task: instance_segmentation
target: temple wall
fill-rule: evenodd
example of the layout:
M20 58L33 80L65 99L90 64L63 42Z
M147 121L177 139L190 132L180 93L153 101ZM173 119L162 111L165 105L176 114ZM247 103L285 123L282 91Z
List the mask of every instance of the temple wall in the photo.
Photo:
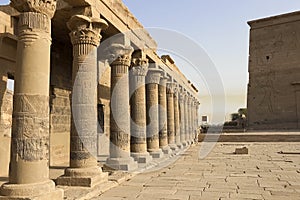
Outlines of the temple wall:
M13 31L13 18L10 16L0 11L0 177L8 175L8 171L10 156L11 129L12 121L12 110L13 92L7 89L8 75L13 76L15 69L16 47L16 38L12 35Z
M50 166L68 166L69 162L70 147L70 138L71 116L70 96L71 92L72 62L72 49L69 45L57 42L54 42L52 47L51 66L51 72L50 95Z
M248 93L248 121L249 129L295 129L300 128L298 124L300 120L299 108L300 104L299 97L296 95L299 94L300 88L297 84L300 80L300 12L259 20L249 23L251 27L250 36L249 78Z

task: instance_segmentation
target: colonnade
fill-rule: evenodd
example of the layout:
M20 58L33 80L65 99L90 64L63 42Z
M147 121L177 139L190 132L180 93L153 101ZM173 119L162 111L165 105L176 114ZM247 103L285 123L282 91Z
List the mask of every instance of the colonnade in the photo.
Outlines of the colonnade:
M134 51L126 39L124 41L113 44L107 49L111 71L110 148L110 154L105 165L115 169L126 170L134 170L138 167L138 163L146 163L152 160L161 158L188 145L193 143L197 128L198 116L197 112L199 104L191 89L179 84L177 79L166 72L158 64L150 63L145 54L142 50ZM17 57L17 70L15 76L15 85L11 157L9 182L1 186L0 193L0 199L63 199L63 191L55 188L54 182L49 179L48 157L49 153L49 89L50 67L51 21L55 11L56 1L12 1L12 5L20 12ZM108 26L107 22L99 18L91 18L81 15L74 15L68 23L73 51L73 78L72 113L70 153L70 166L65 170L65 174L57 179L56 183L60 185L92 187L107 180L107 175L98 167L95 155L97 151L96 141L97 135L97 67L97 49L101 39L101 31Z

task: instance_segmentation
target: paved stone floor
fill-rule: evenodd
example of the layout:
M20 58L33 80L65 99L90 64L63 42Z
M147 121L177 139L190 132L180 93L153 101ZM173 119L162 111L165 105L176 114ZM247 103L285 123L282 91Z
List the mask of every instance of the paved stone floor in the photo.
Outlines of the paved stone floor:
M201 144L194 145L189 149L175 162L167 167L154 171L141 173L131 179L116 187L93 199L97 200L146 199L160 199L197 200L204 199L208 200L215 199L281 199L290 199L288 200L300 199L300 143L296 142L292 143L285 143L218 143L209 155L203 159L199 159L198 155ZM233 154L236 147L245 146L249 148L249 155L237 155Z

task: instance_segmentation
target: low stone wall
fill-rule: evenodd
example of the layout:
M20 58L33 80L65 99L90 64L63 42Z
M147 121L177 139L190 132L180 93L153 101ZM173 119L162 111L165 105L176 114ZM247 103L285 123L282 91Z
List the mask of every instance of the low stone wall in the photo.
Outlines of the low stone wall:
M199 142L204 142L202 141L209 142L216 142L214 141L221 142L300 142L300 133L290 133L286 132L288 133L250 133L252 134L247 133L223 134L220 135L216 134L199 134L198 139Z

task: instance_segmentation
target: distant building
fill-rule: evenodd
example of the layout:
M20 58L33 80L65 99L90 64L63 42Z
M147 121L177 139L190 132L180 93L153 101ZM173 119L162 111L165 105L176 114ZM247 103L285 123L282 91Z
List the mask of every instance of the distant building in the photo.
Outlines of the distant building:
M250 33L249 79L248 94L248 125L250 130L267 129L300 129L300 11L248 22L251 28Z

